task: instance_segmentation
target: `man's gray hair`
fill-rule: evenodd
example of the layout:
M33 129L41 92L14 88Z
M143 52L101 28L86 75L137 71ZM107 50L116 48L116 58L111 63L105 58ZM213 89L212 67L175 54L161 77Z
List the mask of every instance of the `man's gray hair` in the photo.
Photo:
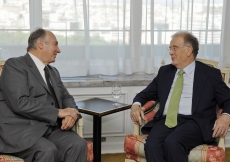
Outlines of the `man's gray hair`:
M184 42L185 44L183 45L188 45L193 47L193 51L192 52L194 56L195 59L197 55L199 50L199 42L197 38L191 33L186 31L180 31L172 35L172 38L179 36L182 36L184 38Z
M46 34L46 30L41 28L39 28L37 29L31 33L29 37L28 42L27 52L31 49L36 49L36 43L38 39L42 38L42 39L44 38Z

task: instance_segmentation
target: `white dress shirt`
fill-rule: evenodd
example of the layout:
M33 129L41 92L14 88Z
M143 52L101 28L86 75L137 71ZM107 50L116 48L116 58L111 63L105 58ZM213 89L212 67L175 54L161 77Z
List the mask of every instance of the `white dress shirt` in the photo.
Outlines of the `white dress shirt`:
M47 84L46 81L44 69L45 67L44 63L35 56L29 52L28 52L34 62L40 73L42 77L46 84Z

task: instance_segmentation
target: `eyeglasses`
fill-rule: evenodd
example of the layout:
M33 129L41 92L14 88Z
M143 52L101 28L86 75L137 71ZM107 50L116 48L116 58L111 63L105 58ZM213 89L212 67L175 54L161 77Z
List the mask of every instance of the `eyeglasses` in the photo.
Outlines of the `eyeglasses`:
M169 47L168 50L170 54L171 50L173 52L177 52L179 48L187 47L189 46L185 46L181 47Z

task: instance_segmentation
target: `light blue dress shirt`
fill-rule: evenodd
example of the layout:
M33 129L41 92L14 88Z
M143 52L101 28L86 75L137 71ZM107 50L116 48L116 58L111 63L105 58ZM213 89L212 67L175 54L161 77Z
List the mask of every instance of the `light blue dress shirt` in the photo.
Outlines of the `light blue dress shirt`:
M183 69L185 73L183 75L184 81L183 83L183 87L180 101L179 106L179 114L190 115L192 114L192 105L193 87L194 77L195 65L195 61L192 62L192 63L187 66ZM173 89L174 86L177 78L178 77L178 73L180 69L177 69L177 71L174 78L173 83L171 87L170 92L168 98L166 102L165 108L163 114L164 115L166 115L168 110L168 107L171 96Z

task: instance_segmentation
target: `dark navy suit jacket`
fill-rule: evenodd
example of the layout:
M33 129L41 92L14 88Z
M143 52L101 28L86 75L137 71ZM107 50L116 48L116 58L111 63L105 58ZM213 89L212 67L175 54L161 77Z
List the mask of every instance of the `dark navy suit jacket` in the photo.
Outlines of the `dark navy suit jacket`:
M193 119L197 122L201 129L203 135L204 141L208 143L213 141L212 134L213 133L212 129L215 121L217 117L216 112L216 106L223 108L223 113L227 113L230 114L230 90L227 85L223 82L220 70L209 66L200 62L196 61L195 71L194 76L192 106L192 115ZM149 85L134 98L133 102L139 102L143 105L150 100L158 100L160 103L160 107L154 118L153 122L149 122L142 128L142 132L146 134L150 131L152 126L154 122L160 119L163 115L164 108L166 103L175 74L177 70L176 67L170 64L171 65L162 66L159 70L157 75Z

